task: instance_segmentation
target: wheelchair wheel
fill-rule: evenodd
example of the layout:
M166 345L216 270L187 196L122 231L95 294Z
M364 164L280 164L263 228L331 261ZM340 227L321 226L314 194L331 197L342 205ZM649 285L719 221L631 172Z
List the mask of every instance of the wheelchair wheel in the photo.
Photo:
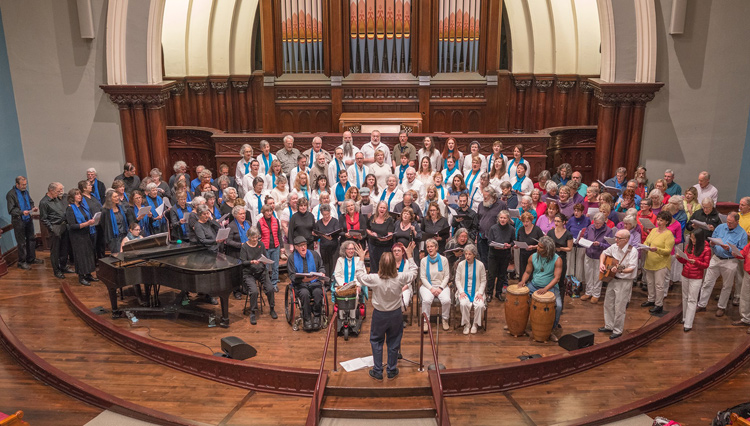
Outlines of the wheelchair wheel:
M285 293L285 316L288 323L292 324L295 318L296 303L292 285L289 284Z
M349 327L345 327L343 330L343 336L345 341L348 341L349 339L349 334L350 330Z

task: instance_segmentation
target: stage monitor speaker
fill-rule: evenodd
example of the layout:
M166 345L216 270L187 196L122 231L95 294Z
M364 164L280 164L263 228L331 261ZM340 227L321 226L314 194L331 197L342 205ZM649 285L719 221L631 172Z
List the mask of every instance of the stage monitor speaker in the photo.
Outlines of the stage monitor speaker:
M582 330L574 333L567 334L559 338L559 346L560 346L569 351L584 348L593 345L594 341L594 334L587 330Z
M248 359L257 355L257 351L256 349L239 338L234 336L229 336L221 339L221 347L223 352L230 358L240 360Z

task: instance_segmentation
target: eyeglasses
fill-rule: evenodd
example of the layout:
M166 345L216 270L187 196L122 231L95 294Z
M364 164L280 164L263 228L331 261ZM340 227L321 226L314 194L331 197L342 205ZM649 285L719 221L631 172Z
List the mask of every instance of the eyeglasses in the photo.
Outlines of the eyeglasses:
M615 237L616 240L627 240L630 238L620 237Z

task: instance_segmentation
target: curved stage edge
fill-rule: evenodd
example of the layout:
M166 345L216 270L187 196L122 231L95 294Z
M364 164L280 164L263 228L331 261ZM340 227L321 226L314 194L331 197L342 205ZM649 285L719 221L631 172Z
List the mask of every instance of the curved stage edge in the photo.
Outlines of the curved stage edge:
M67 283L62 282L61 289L71 307L89 326L108 339L128 350L160 364L207 379L251 390L297 396L312 396L318 376L318 370L287 368L220 358L201 354L151 340L119 327L91 312L75 295ZM480 367L461 369L449 369L441 372L444 393L446 397L502 392L529 386L565 377L600 365L624 355L655 340L668 331L682 316L681 306L662 318L619 339L562 354L521 362L510 363L494 367Z
M163 425L187 426L196 424L185 419L145 407L122 399L102 391L79 380L48 363L37 355L20 341L9 328L0 315L0 344L10 355L13 359L33 376L44 383L72 397L96 407L147 422Z

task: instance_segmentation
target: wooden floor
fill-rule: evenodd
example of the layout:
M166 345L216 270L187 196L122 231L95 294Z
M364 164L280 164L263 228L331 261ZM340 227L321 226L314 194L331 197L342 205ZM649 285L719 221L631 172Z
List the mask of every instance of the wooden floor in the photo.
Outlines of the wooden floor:
M183 373L139 357L98 335L73 313L59 290L59 281L43 266L35 266L30 272L14 269L0 280L0 315L23 343L48 362L76 378L120 398L195 422L206 424L303 424L311 399L251 392ZM710 312L698 314L693 332L685 334L678 324L657 341L591 370L558 380L502 394L447 398L453 424L496 424L501 417L504 424L554 424L619 406L665 389L704 371L749 337L744 329L729 326L738 311L732 306L725 318L717 318ZM231 301L230 329L208 328L203 321L192 318L161 318L141 316L136 328L124 319L112 323L143 335L182 348L204 353L217 351L221 337L235 335L258 348L258 356L249 362L318 369L324 333L294 332L283 319L283 291L277 294L278 321L270 320L267 307L255 327L242 314L242 301ZM503 331L503 305L495 301L489 306L490 330L466 337L458 330L439 333L440 362L453 369L519 362L516 357L526 352L548 356L566 352L554 343L535 343L526 338L514 338ZM24 410L31 424L84 424L101 411L77 401L36 381L3 352L0 356L0 370L13 380L3 380L0 386L0 411ZM750 398L747 365L726 383L731 389L727 396L716 387L663 411L684 424L705 424L717 411ZM562 323L565 333L602 326L602 306L567 298ZM360 336L345 342L339 338L339 361L369 355L369 317ZM90 287L78 286L72 275L68 279L76 294L88 307L107 306L106 291L99 282ZM626 324L626 334L655 320L640 306L645 294L635 289ZM419 334L415 325L406 329L402 352L407 359L419 359ZM364 371L346 373L332 373L330 383L372 383ZM425 380L425 374L402 362L403 382ZM667 308L679 305L677 286L667 300ZM608 342L606 334L596 333L596 343ZM63 422L57 413L64 406ZM716 308L713 299L708 308Z

